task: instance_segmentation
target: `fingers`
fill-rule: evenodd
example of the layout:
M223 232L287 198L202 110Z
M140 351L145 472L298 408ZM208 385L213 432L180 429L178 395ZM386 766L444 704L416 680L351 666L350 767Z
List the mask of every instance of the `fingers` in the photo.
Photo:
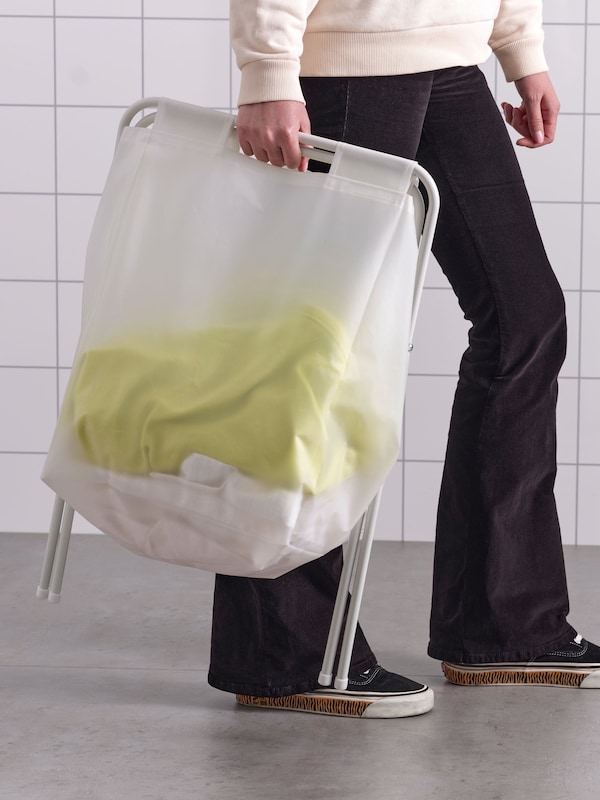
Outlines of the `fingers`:
M310 132L310 125L304 104L297 101L275 101L240 106L237 121L237 131L241 149L248 156L254 155L259 161L269 162L275 166L303 171L307 169L308 160L302 157L298 140L299 131Z
M301 155L297 137L287 132L279 132L266 129L259 132L238 133L240 144L244 153L250 156L254 155L257 160L265 163L269 162L278 167L286 166L294 170L300 165Z
M281 167L285 165L289 168L295 169L299 166L301 158L299 147L296 140L297 154L291 141L285 143L285 147L280 145L282 138L269 131L257 133L240 131L238 126L238 136L241 148L245 155L254 156L259 161Z
M516 141L517 145L533 148L541 145L532 138L527 115L523 107L514 107L508 103L502 103L502 107L504 112L505 121L518 132L522 137Z
M515 109L508 103L503 104L506 121L523 136L516 143L521 146L532 148L543 146L552 142L555 137L560 104L549 77L548 73L539 73L516 80L515 85L522 99L522 103L519 109Z
M503 103L502 106L506 122L518 132L523 137L516 141L516 145L532 148L540 147L553 141L556 130L556 125L547 123L541 117L531 116L523 104L521 107L514 107L507 103Z

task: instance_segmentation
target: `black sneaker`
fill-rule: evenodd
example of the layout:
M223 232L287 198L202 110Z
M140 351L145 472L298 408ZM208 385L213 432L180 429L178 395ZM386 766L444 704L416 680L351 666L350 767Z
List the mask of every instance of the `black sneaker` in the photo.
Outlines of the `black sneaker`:
M461 685L500 685L531 684L581 688L600 688L600 647L585 640L581 635L577 635L571 642L557 650L537 657L528 662L489 663L473 665L442 662L442 669L448 681Z
M433 691L427 686L404 677L387 671L379 666L375 666L350 679L346 690L324 688L305 693L273 698L236 695L238 703L252 707L273 708L348 717L375 718L394 718L421 715L432 709L434 702Z

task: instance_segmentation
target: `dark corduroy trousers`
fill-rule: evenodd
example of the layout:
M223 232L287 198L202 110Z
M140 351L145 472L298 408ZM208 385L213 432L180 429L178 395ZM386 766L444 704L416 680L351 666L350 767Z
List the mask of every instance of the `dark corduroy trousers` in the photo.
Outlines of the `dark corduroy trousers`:
M565 356L566 330L563 296L547 258L508 133L483 76L476 66L402 76L363 78L303 78L302 85L314 134L417 160L434 177L441 194L441 210L433 250L453 288L465 318L471 322L468 345L461 362L450 426L437 521L429 653L434 658L471 663L529 659L569 640L574 630L567 624L568 598L559 525L553 491L556 469L556 424L557 376ZM341 566L341 551L337 550L274 581L216 576L209 683L223 690L265 696L280 696L316 687ZM361 630L354 645L353 670L358 671L376 662ZM389 604L401 603L402 588Z

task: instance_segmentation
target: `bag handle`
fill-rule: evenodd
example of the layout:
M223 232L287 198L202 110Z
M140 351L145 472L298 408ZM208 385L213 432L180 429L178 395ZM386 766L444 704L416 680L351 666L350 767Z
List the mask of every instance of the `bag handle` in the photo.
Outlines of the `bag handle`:
M330 185L345 183L400 196L411 195L418 213L420 234L419 240L416 283L414 292L410 335L411 349L416 320L440 205L438 190L430 174L414 161L306 133L299 133L302 155L331 165L327 179ZM135 125L140 128L156 124L162 129L179 136L188 136L203 143L215 154L226 148L239 152L234 115L164 98L151 97L142 99L131 105L122 116L118 130L117 142L126 127L131 126L136 116L151 109ZM428 204L426 213L419 185L424 188Z
M235 115L182 102L160 97L149 97L140 100L130 106L121 117L117 134L117 145L126 127L152 127L165 134L191 140L215 155L227 148L239 151L235 129ZM149 112L135 122L135 118L144 112Z
M150 97L141 99L129 107L121 118L118 130L118 140L126 127L131 126L137 114L154 109L135 123L135 127L148 127L152 125L169 134L190 138L218 152L235 141L235 149L238 149L235 127L236 115L165 98ZM302 155L331 165L330 175L403 193L408 191L416 162L310 134L300 133L299 138Z

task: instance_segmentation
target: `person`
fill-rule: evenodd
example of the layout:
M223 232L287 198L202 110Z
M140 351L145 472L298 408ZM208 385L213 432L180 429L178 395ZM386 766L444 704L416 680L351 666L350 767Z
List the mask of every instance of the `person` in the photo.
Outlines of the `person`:
M440 191L441 208L433 250L471 326L453 404L437 517L429 655L441 661L447 680L461 685L530 683L600 688L600 648L584 640L567 621L568 597L560 532L553 490L556 471L555 432L557 377L567 349L564 298L545 253L505 121L520 133L517 145L535 150L554 141L559 105L543 53L542 0L424 0L420 3L380 0L231 0L231 37L241 74L237 129L242 152L265 162L305 172L309 165L298 149L299 130L416 160L432 175ZM210 683L248 705L372 717L418 715L433 707L433 693L428 687L380 668L360 628L355 643L347 692L318 688L317 678L342 562L340 549L273 581L216 576ZM509 82L514 82L523 103L503 103L504 121L479 67L492 50Z

